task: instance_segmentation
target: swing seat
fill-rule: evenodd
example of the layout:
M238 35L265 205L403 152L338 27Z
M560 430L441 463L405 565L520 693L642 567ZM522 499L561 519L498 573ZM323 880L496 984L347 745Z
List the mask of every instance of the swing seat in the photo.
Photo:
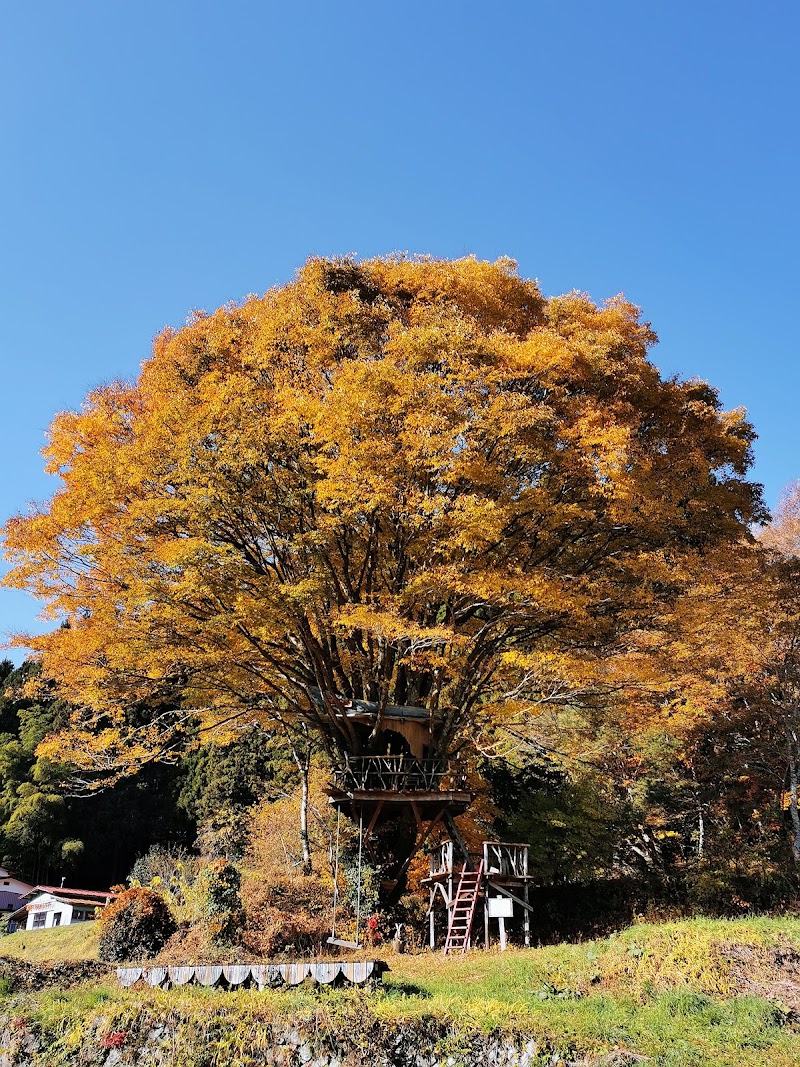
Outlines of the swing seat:
M326 943L340 947L357 949L362 947L359 943L330 936L326 939Z

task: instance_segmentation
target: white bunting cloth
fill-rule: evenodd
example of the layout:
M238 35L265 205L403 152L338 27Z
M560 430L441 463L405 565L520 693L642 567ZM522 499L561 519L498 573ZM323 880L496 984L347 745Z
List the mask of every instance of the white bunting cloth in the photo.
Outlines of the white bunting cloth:
M184 986L193 982L206 987L215 986L223 977L228 986L235 987L246 984L250 980L261 990L267 987L297 986L310 977L316 984L329 985L341 977L355 985L362 985L372 978L379 979L388 966L381 961L333 961L256 964L195 965L161 967L116 967L116 974L121 985L128 989L142 979L155 988L169 983L174 986Z

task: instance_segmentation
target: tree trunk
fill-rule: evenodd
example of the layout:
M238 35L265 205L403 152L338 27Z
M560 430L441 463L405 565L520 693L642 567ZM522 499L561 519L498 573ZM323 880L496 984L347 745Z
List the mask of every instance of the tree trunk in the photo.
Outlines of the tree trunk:
M301 782L301 793L299 823L299 836L301 848L303 873L307 875L312 873L312 858L308 825L309 803L309 780L312 750L312 742L308 734L308 730L305 724L301 725L302 737L302 743L298 744L297 733L290 730L285 721L278 715L278 720L281 725L293 758L300 774Z
M308 824L309 788L310 753L311 745L307 743L302 757L298 762L301 778L300 836L303 862L303 872L307 875L312 873L312 863Z
M800 865L800 812L798 808L798 738L794 723L796 712L795 708L791 717L786 723L786 738L790 793L790 814L793 829L792 854L795 864Z

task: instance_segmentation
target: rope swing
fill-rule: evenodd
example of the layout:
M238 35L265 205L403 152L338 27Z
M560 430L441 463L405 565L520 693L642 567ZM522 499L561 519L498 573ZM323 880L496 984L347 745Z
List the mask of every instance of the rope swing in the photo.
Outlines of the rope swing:
M363 808L360 813L359 824L359 844L357 878L357 903L356 926L356 938L354 942L336 937L336 918L339 899L339 888L338 883L340 859L340 832L341 810L337 809L337 817L336 838L334 868L334 879L331 935L327 939L328 944L346 948L360 948L360 923L362 880L363 824Z
M359 827L359 846L358 861L357 884L357 904L356 927L356 944L360 946L360 939L359 932L360 924L361 902L362 878L362 859L363 837L363 806L360 810Z

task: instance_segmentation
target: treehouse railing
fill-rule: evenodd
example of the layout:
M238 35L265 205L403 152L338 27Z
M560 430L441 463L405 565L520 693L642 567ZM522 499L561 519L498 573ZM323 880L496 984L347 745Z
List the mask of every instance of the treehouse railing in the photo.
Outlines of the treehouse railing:
M430 852L430 876L435 877L441 875L449 874L453 872L454 852L454 844L452 840L446 840Z
M483 871L487 877L525 881L528 876L528 845L521 843L493 842L483 842ZM464 862L460 850L456 850L453 840L447 839L430 851L430 878L452 874ZM470 854L470 863L477 869L481 856Z
M402 792L433 792L445 789L453 790L464 789L467 777L460 765L436 759L419 759L405 755L391 756L346 756L343 763L334 769L333 778L336 785L344 790Z
M457 849L453 840L447 839L430 851L430 877L434 878L438 876L451 875L461 869L464 862L465 856L461 849ZM473 869L477 868L480 862L480 855L475 853L469 853L469 867Z
M494 874L502 878L509 878L526 879L528 875L528 854L529 846L525 844L498 842L484 842L483 848L484 870L489 877Z

